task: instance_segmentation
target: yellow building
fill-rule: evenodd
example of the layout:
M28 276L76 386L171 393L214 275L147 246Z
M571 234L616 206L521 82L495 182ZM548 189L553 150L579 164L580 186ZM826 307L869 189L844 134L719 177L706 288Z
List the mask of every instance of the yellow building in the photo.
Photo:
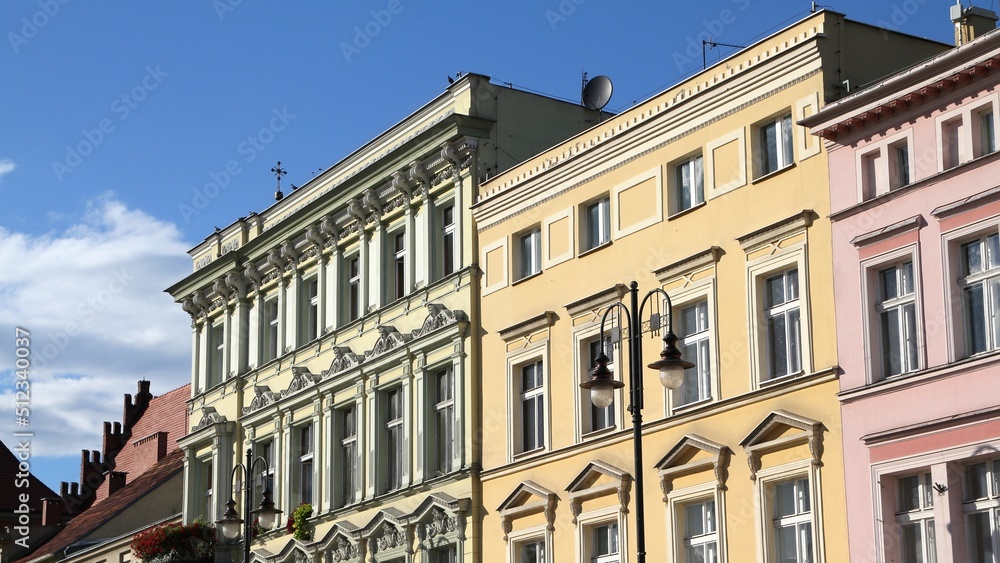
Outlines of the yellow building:
M601 116L580 106L490 84L488 77L467 74L416 112L262 212L241 218L191 250L195 271L168 290L192 317L193 350L191 411L192 429L180 442L186 454L184 520L219 520L232 493L231 474L247 447L269 463L263 479L254 471L255 506L264 480L286 518L302 503L311 504L310 539L293 539L283 528L260 535L253 546L258 561L427 561L449 563L480 561L481 515L476 474L481 464L479 422L478 282L470 206L481 177L495 174L587 127ZM220 547L220 560L241 559L241 552Z
M618 391L611 407L596 409L580 386L602 347L611 357L613 372L627 383L627 352L619 346L619 318L612 312L603 344L599 336L602 314L637 280L642 293L660 287L671 297L673 324L686 359L696 362L677 391L665 391L645 368L643 451L646 548L648 561L776 561L843 562L847 554L831 260L827 160L820 143L796 123L848 90L948 47L854 22L835 12L820 11L754 44L685 81L482 184L473 211L480 244L483 332L483 547L490 560L522 563L584 561L599 563L635 560L636 534L632 428L627 392ZM667 315L659 298L652 298L643 311L644 331L659 331ZM661 346L658 336L646 335L643 365L657 359Z

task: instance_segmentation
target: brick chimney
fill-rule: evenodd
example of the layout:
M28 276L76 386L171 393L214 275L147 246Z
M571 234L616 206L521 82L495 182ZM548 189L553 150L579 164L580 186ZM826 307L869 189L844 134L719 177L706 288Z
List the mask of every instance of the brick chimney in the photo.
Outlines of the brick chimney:
M145 380L138 381L138 391L133 402L131 395L125 394L123 420L125 433L130 434L133 426L144 413L153 397L149 390L150 388L150 382Z
M160 431L138 439L133 442L134 452L132 471L134 475L139 475L166 457L168 444L168 433Z
M60 524L66 509L65 501L61 498L47 498L42 500L42 518L41 525L44 527L56 526ZM64 493L67 492L66 487L67 483L62 483Z
M108 485L108 496L115 494L118 491L125 487L126 483L126 472L110 471L106 476L106 481Z
M955 27L955 46L961 46L986 33L996 28L998 17L996 13L990 10L974 6L963 7L960 2L950 7L950 15Z

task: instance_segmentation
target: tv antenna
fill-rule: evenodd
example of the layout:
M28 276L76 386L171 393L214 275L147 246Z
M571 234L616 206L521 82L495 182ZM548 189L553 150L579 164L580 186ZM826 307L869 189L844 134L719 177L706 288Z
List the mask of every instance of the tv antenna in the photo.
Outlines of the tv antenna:
M703 70L707 68L707 58L706 54L707 50L706 47L711 48L719 47L720 46L736 48L747 48L743 45L735 45L712 41L711 37L707 40L702 40L703 62Z
M611 81L607 76L599 75L588 81L586 71L583 74L583 84L581 96L581 102L587 109L599 111L603 109L610 100L613 92L613 86Z
M283 198L283 194L280 187L281 177L287 173L287 171L281 167L281 163L282 162L278 161L276 166L271 168L271 172L275 174L276 180L276 185L275 200L279 201Z

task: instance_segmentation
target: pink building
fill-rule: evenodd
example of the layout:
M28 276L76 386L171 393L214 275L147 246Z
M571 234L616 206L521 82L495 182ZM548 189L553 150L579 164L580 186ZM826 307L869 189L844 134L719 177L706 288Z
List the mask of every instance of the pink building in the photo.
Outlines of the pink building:
M1000 562L1000 153L996 152L997 115L1000 108L1000 32L979 33L995 27L996 15L977 8L956 10L956 30L961 46L898 73L830 105L803 122L824 139L829 155L833 229L834 279L837 317L849 538L852 562Z

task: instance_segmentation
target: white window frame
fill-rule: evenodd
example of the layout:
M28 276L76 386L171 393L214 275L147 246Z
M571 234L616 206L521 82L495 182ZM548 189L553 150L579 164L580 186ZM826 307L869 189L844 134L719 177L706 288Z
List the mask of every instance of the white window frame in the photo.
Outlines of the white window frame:
M993 551L992 563L1000 562L1000 481L1000 458L994 457L964 460L961 467L962 487L962 510L965 523L969 553L975 553L975 545L973 541L973 535L975 528L972 524L972 516L980 514L987 514L990 527L991 542ZM968 469L972 466L985 463L986 469L986 496L972 498L969 491Z
M706 202L705 179L705 159L700 151L675 161L670 167L670 184L672 188L669 206L670 216L675 215L700 206ZM684 205L684 195L689 196L689 205ZM688 183L687 189L683 184L686 179Z
M534 543L540 543L543 547L543 552L542 563L553 563L552 546L553 546L552 535L552 531L548 530L545 525L539 525L526 528L509 534L507 544L507 562L512 563L524 563L521 553L523 546Z
M405 429L405 423L407 415L406 408L407 404L404 387L399 384L379 391L382 402L381 431L384 438L384 447L379 449L385 457L384 464L376 462L376 467L383 466L384 473L379 483L380 487L379 493L386 494L401 490L406 486L405 477L407 471L405 446L406 442ZM392 397L394 393L398 393L400 405L400 410L398 418L390 418ZM393 441L389 438L394 429L398 432L398 448L393 452ZM398 469L398 475L393 474Z
M580 235L580 244L581 254L604 246L611 242L611 226L610 193L604 193L599 197L580 205L581 215L580 223L582 227ZM591 212L592 208L597 210L596 221Z
M715 533L701 536L702 543L711 543L713 536L717 547L717 563L726 563L727 559L725 496L715 481L710 481L704 483L670 491L667 496L668 541L671 547L668 551L672 552L672 561L679 563L687 563L686 526L686 520L684 509L691 504L712 500L715 504Z
M435 367L429 370L428 392L426 396L431 397L433 402L428 410L429 418L426 428L427 435L432 441L430 450L425 457L425 461L435 473L429 477L447 475L456 469L454 450L456 434L455 430L455 411L456 407L455 392L455 374L454 366L449 364ZM441 398L441 377L446 379L444 388L448 389L449 397ZM447 432L441 432L442 419L449 427Z
M629 560L627 556L630 552L627 540L628 536L627 519L621 518L621 507L617 502L613 505L585 512L577 516L576 533L576 561L587 563L622 563ZM618 552L599 557L594 554L595 548L595 537L594 532L599 528L611 524L617 525Z
M540 358L535 361L521 364L517 375L521 384L519 391L520 419L522 428L521 435L521 443L522 453L528 453L545 449L548 445L546 439L548 427L547 420L546 373L544 363ZM525 426L529 404L534 411L540 405L541 414L539 422L542 428L530 433L534 435L533 447L529 448L526 440L529 431ZM524 382L529 369L535 378L540 379L535 387L526 390ZM535 411L536 417L539 412Z
M987 353L1000 349L1000 233L987 231L974 238L958 243L958 258L959 272L958 285L962 302L964 332L966 339L966 355L970 356ZM967 299L967 289L978 286L982 293L983 307L983 332L984 348L980 350L973 350L972 324ZM979 246L981 271L966 273L965 249L974 245ZM996 240L996 257L992 256L990 240ZM992 306L993 314L989 314Z
M225 334L225 323L221 321L209 325L208 334L208 353L206 371L206 389L209 389L224 381L226 341Z
M874 383L887 377L885 366L882 360L885 355L883 350L881 308L883 304L881 282L879 274L885 269L908 262L913 264L914 290L912 296L915 310L917 350L916 365L913 370L902 372L904 374L921 369L924 364L924 348L922 292L922 285L920 273L920 255L916 244L909 244L866 259L861 262L862 280L862 302L864 306L864 319L863 326L867 356L868 383ZM891 306L900 306L910 300L911 296L892 301Z
M760 561L776 561L776 533L775 526L774 485L796 479L807 478L809 483L808 497L810 502L809 520L811 524L811 537L813 552L813 560L809 563L825 563L825 547L823 543L823 519L822 486L819 467L807 459L774 467L758 470L756 482L757 532Z
M763 326L764 370L766 377L765 384L802 374L802 358L801 297L802 291L797 268L791 267L772 272L761 279L762 289L761 299L764 305L761 318ZM777 342L770 337L769 323L771 319L783 318L784 342L784 356L786 360L783 373L778 373L779 367L773 359L779 349ZM780 282L783 295L781 303L768 304L770 284ZM792 317L798 319L798 325L793 327Z
M261 365L274 360L281 355L280 342L281 334L280 325L281 308L280 306L279 297L276 295L271 297L265 297L262 301L261 313L263 322L260 323L261 335L261 345L260 349Z
M320 290L317 273L302 279L301 283L300 306L300 322L299 345L303 345L316 339L320 336L319 319L319 313L320 303L319 294Z
M997 150L997 114L995 106L992 100L986 103L973 108L971 111L972 115L971 126L972 124L972 133L973 157L977 158L991 154Z
M670 412L676 412L712 400L714 395L713 351L714 347L713 336L713 326L714 318L712 308L707 295L700 299L691 299L674 304L672 314L678 315L672 320L675 331L680 340L676 343L686 360L695 363L695 367L684 371L684 382L679 389L671 391ZM706 326L690 334L686 332L685 312L704 305L704 321ZM697 379L699 396L692 400L681 403L684 395L691 389L691 379ZM693 357L684 351L690 345L697 345L697 355Z
M272 438L257 442L254 446L255 452L254 460L260 457L266 461L267 467L266 471L262 468L261 472L256 477L259 487L255 494L260 494L266 489L270 489L271 493L276 493L275 484L277 454L275 446L277 445L275 440Z
M507 430L508 462L538 454L551 448L551 411L548 401L551 396L550 356L547 338L508 356L507 361L507 399L508 425ZM523 450L523 417L521 397L522 375L521 367L540 361L542 362L543 392L545 397L544 442L543 447L528 451Z
M904 260L884 265L875 272L879 297L875 305L876 313L879 317L880 344L879 348L881 357L887 362L893 353L898 355L900 364L899 373L890 373L890 366L883 362L882 371L884 378L904 374L920 369L920 349L921 345L916 304L916 271L912 260ZM894 311L898 317L894 327L887 328L896 330L900 345L899 350L890 350L885 338L887 323L886 315ZM885 278L891 275L898 291L903 291L905 286L905 266L910 270L909 293L895 295L890 297L885 294ZM906 308L910 306L914 326L910 327L906 320Z
M907 186L916 182L913 152L913 130L910 128L895 134L887 136L864 146L855 152L855 161L858 203L881 196L891 191ZM905 149L905 184L901 179L901 164L898 154L899 149Z
M520 232L514 235L514 253L515 265L514 270L516 274L514 282L537 275L542 272L542 244L541 235L542 231L540 225L536 225L531 228Z
M386 232L385 241L386 268L384 297L387 304L403 298L408 294L407 265L408 256L407 247L407 234L405 228L397 228Z
M296 461L296 480L294 488L294 497L301 503L309 503L315 505L315 495L317 488L315 456L315 450L316 426L311 421L294 428L295 435L294 444L296 451L295 457ZM307 463L308 465L309 489L309 499L305 498L304 489L304 479L307 474ZM303 436L308 429L308 442L304 443Z
M902 563L918 563L906 559L904 528L916 526L921 534L920 547L921 551L919 561L926 563L936 561L936 550L934 498L936 494L933 488L932 474L928 468L915 474L911 473L897 476L895 480L895 491L896 503L895 520L899 537L899 556ZM906 510L902 508L903 491L901 487L902 480L913 477L918 478L918 507Z
M361 254L359 250L344 254L342 259L344 284L343 293L343 311L342 320L343 324L348 324L361 318L364 300L361 282L362 271ZM357 260L357 272L352 274L351 267Z
M356 504L361 498L360 490L361 462L359 455L359 433L360 427L359 406L356 402L345 403L334 408L334 446L336 450L334 457L334 465L337 469L332 472L334 481L332 495L332 504L335 509ZM353 420L353 434L346 434L348 428L347 419L348 412Z
M793 165L795 161L794 156L795 137L791 111L790 109L758 123L754 126L755 140L754 159L757 166L755 178L759 179L787 168ZM769 157L765 135L765 131L772 127L775 131L776 139L776 147L774 168L769 167ZM787 121L787 131L783 126ZM787 134L790 138L786 139Z
M798 299L800 330L800 374L812 373L811 318L809 275L807 265L807 241L777 251L769 256L752 261L747 267L748 283L750 290L749 302L751 351L751 372L753 379L753 388L759 388L777 382L795 378L795 373L779 378L771 378L768 364L766 342L765 303L766 280L780 272L793 269L798 269ZM781 237L782 239L797 236L798 231L793 231ZM745 250L752 253L759 246L754 246Z
M458 237L456 231L455 215L456 209L453 201L437 204L437 217L441 229L438 242L440 254L436 267L439 274L438 279L448 276L458 270L458 259L460 255L457 248ZM450 211L451 217L450 223L447 218ZM449 249L451 259L449 260Z

